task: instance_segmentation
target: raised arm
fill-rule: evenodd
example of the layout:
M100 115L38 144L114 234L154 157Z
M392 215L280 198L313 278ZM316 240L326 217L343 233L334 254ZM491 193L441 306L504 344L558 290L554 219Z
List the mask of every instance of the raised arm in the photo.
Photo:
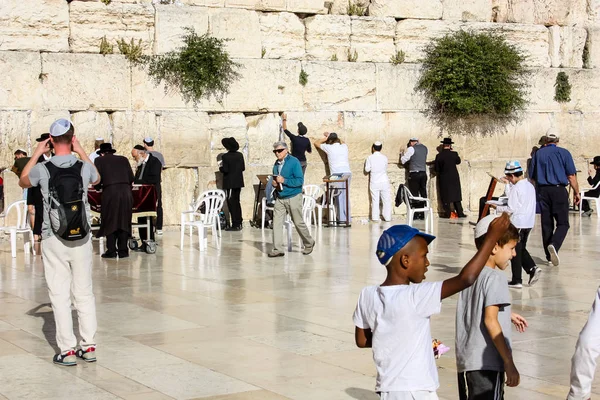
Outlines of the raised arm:
M503 213L501 217L494 220L490 225L484 243L470 261L466 264L458 275L452 278L445 280L442 285L441 295L441 299L447 298L469 287L475 282L486 263L495 245L499 239L506 231L510 224L509 214Z
M36 165L39 158L45 151L50 139L48 139L41 142L39 142L35 149L33 154L28 162L24 168L21 174L19 181L19 186L23 188L29 188L33 186L29 178L29 174L32 168Z
M317 149L321 149L321 145L324 144L327 140L329 132L325 132L323 136L324 137L322 137L315 139L313 143Z

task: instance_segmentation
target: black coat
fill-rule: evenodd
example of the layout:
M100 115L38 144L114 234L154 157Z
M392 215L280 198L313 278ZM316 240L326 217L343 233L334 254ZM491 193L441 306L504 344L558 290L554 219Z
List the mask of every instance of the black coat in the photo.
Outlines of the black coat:
M157 190L159 189L161 181L162 165L159 159L148 153L149 157L144 168L143 164L137 167L135 175L134 183L139 184L153 184L157 186ZM140 176L143 168L143 176Z
M588 183L593 187L600 182L600 171L596 171L595 176L592 178L591 176L587 178ZM592 197L600 197L600 187L599 189L591 190L586 191L586 195Z
M101 181L98 186L102 189L101 220L101 225L96 237L101 237L111 234L120 229L125 231L131 233L131 227L133 200L131 186L134 179L133 172L127 158L111 154L106 155L95 158L95 165L101 177Z
M437 177L440 196L442 203L449 203L462 201L462 196L460 178L457 167L457 165L461 163L461 160L457 152L447 149L443 149L436 157L434 165Z
M245 164L243 154L237 151L230 151L222 155L222 165L219 169L223 174L223 189L232 189L244 187L243 171L245 170Z

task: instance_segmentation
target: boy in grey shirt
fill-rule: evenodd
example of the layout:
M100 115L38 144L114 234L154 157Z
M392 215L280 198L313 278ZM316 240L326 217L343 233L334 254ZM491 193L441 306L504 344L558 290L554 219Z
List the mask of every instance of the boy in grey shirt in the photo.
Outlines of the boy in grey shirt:
M460 400L485 399L494 400L503 399L505 372L507 385L512 387L519 385L519 374L513 362L510 341L511 323L512 321L520 332L528 325L524 318L516 314L511 314L511 300L506 276L502 271L508 267L510 261L514 255L519 236L518 230L511 224L508 230L497 242L482 271L474 285L460 293L457 305L456 322L456 355L458 376L459 396ZM485 238L489 225L496 215L490 215L480 220L475 229L475 242L478 249Z

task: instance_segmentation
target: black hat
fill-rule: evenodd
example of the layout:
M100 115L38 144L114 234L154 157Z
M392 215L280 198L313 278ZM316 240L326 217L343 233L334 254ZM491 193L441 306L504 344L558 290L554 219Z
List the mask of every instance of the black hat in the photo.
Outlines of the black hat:
M42 133L39 138L36 139L36 142L41 142L46 140L49 139L50 135L49 133Z
M135 145L133 149L137 150L146 151L146 149L141 145Z
M116 150L112 148L112 144L110 143L102 143L100 146L99 150L97 152L98 154L111 153L115 153L116 151Z
M306 127L302 122L299 122L298 125L298 131L299 135L303 135L302 136L306 135L308 131Z
M600 165L600 156L595 156L593 160L590 164L595 165Z
M230 151L237 151L240 147L238 143L234 137L230 137L228 138L223 138L221 142L224 148Z
M451 138L447 137L448 138L444 138L443 141L439 142L442 143L444 145L450 145L454 144L454 143Z

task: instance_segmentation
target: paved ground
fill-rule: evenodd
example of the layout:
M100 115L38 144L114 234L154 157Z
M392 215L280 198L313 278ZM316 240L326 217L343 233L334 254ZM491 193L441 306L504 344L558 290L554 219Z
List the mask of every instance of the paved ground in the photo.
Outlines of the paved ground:
M357 221L351 229L324 229L317 233L317 247L311 256L302 256L296 240L293 253L275 260L266 258L271 232L247 228L242 232L224 233L220 251L213 246L202 254L187 241L184 250L180 252L178 232L167 232L156 255L136 254L123 261L95 259L94 281L98 310L98 363L68 369L52 365L54 326L40 258L25 258L21 250L13 261L7 242L0 244L0 399L50 399L82 397L88 399L192 399L199 398L236 400L319 399L378 399L373 393L374 371L370 351L354 348L352 314L359 291L365 285L381 283L385 272L373 255L377 238L386 225L362 225ZM596 216L581 221L573 215L560 267L543 266L542 278L535 287L512 291L514 310L529 319L530 329L524 334L513 333L516 363L522 377L521 387L507 390L507 399L565 399L568 388L570 361L578 333L585 321L599 283L600 223ZM436 221L437 240L432 243L428 280L440 280L457 273L474 252L471 227L465 222ZM445 301L442 314L432 319L433 335L453 348L455 298ZM457 399L454 355L452 351L438 361L441 399ZM530 250L537 260L542 255L539 227L530 238Z

